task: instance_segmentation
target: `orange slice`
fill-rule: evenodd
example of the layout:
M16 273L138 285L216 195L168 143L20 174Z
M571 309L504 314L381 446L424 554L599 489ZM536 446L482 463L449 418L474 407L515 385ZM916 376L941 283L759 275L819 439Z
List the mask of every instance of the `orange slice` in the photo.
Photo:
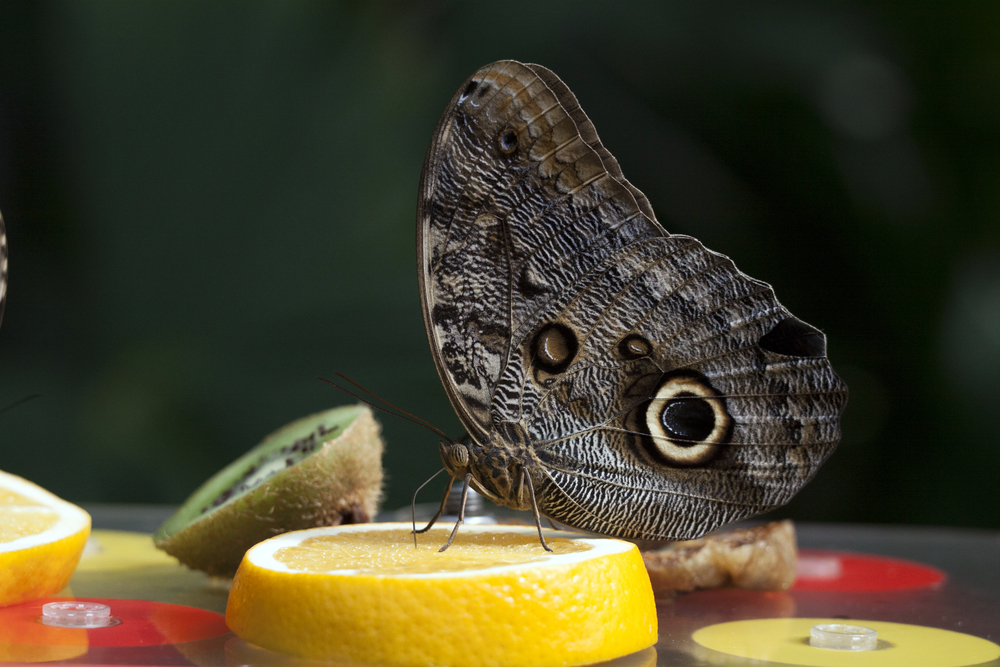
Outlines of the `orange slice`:
M448 551L437 552L448 536L449 528L435 529L421 536L415 550L409 524L358 524L297 531L264 541L248 550L233 581L226 616L229 627L242 639L274 651L305 658L415 665L506 665L531 666L588 664L626 655L653 645L657 638L656 612L651 586L638 549L628 542L546 530L546 538L554 553L543 551L534 528L509 526L463 526Z
M82 509L57 497L44 489L20 477L0 471L0 607L51 595L59 591L67 584L78 562L90 531L91 517Z

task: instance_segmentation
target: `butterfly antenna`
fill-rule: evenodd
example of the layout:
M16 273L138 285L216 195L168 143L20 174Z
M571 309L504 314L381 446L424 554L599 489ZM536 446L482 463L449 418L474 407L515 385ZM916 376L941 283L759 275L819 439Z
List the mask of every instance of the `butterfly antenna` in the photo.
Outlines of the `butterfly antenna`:
M9 405L0 409L0 414L4 413L20 405L36 398L41 397L41 394L34 394L16 401Z
M338 373L337 375L354 384L383 403L404 414L398 414L380 406L360 396L330 380L317 375L318 379L331 385L356 399L365 403L371 407L393 416L413 423L425 427L449 442L454 441L437 428L425 421L410 414L396 407L380 398L371 392Z
M335 375L352 384L379 401L416 421L425 425L446 439L450 442L453 441L431 424L420 418L392 404L339 372L335 372Z

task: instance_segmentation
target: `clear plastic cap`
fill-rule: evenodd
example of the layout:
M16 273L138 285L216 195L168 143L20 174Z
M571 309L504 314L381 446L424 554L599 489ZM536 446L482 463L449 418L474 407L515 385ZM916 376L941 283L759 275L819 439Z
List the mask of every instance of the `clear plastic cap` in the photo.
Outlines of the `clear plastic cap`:
M860 626L835 623L831 624L818 624L811 627L810 646L821 648L854 651L861 651L874 650L877 646L877 632L872 629Z
M110 606L98 603L70 601L60 601L44 604L42 610L42 623L48 626L74 628L93 628L104 627L117 624L118 620L112 618Z

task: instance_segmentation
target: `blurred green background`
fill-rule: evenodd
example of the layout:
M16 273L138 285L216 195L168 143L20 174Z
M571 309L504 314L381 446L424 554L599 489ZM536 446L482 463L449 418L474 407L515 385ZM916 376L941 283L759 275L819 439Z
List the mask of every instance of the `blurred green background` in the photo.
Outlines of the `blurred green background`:
M1000 340L1000 4L866 2L510 2L500 5L441 0L436 2L5 2L0 5L0 201L10 242L10 296L0 336L0 407L37 392L41 397L0 414L0 466L78 502L178 503L202 481L284 422L351 399L314 378L342 371L385 398L458 436L461 430L437 378L423 331L415 268L414 233L417 182L430 135L449 97L476 68L500 57L548 65L571 86L630 180L646 193L667 230L695 235L754 277L769 281L792 312L827 332L830 358L851 389L840 450L782 515L805 519L998 527ZM405 505L418 484L440 467L435 435L400 420L385 418L388 508Z

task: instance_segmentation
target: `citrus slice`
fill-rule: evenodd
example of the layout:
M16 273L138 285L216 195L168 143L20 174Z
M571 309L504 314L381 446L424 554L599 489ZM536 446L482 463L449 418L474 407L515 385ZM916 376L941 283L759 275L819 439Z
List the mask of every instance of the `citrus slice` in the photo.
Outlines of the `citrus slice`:
M51 595L59 591L67 584L78 562L90 531L91 517L82 509L61 499L42 488L18 476L0 471L0 607Z
M260 543L247 552L232 584L226 618L230 629L243 640L277 652L306 658L413 665L580 665L611 659L650 647L657 639L656 611L651 586L638 549L628 542L545 530L553 554L543 550L534 527L465 525L447 551L439 553L451 529L444 527L419 536L419 547L415 549L409 524L387 523L320 528L287 533Z

